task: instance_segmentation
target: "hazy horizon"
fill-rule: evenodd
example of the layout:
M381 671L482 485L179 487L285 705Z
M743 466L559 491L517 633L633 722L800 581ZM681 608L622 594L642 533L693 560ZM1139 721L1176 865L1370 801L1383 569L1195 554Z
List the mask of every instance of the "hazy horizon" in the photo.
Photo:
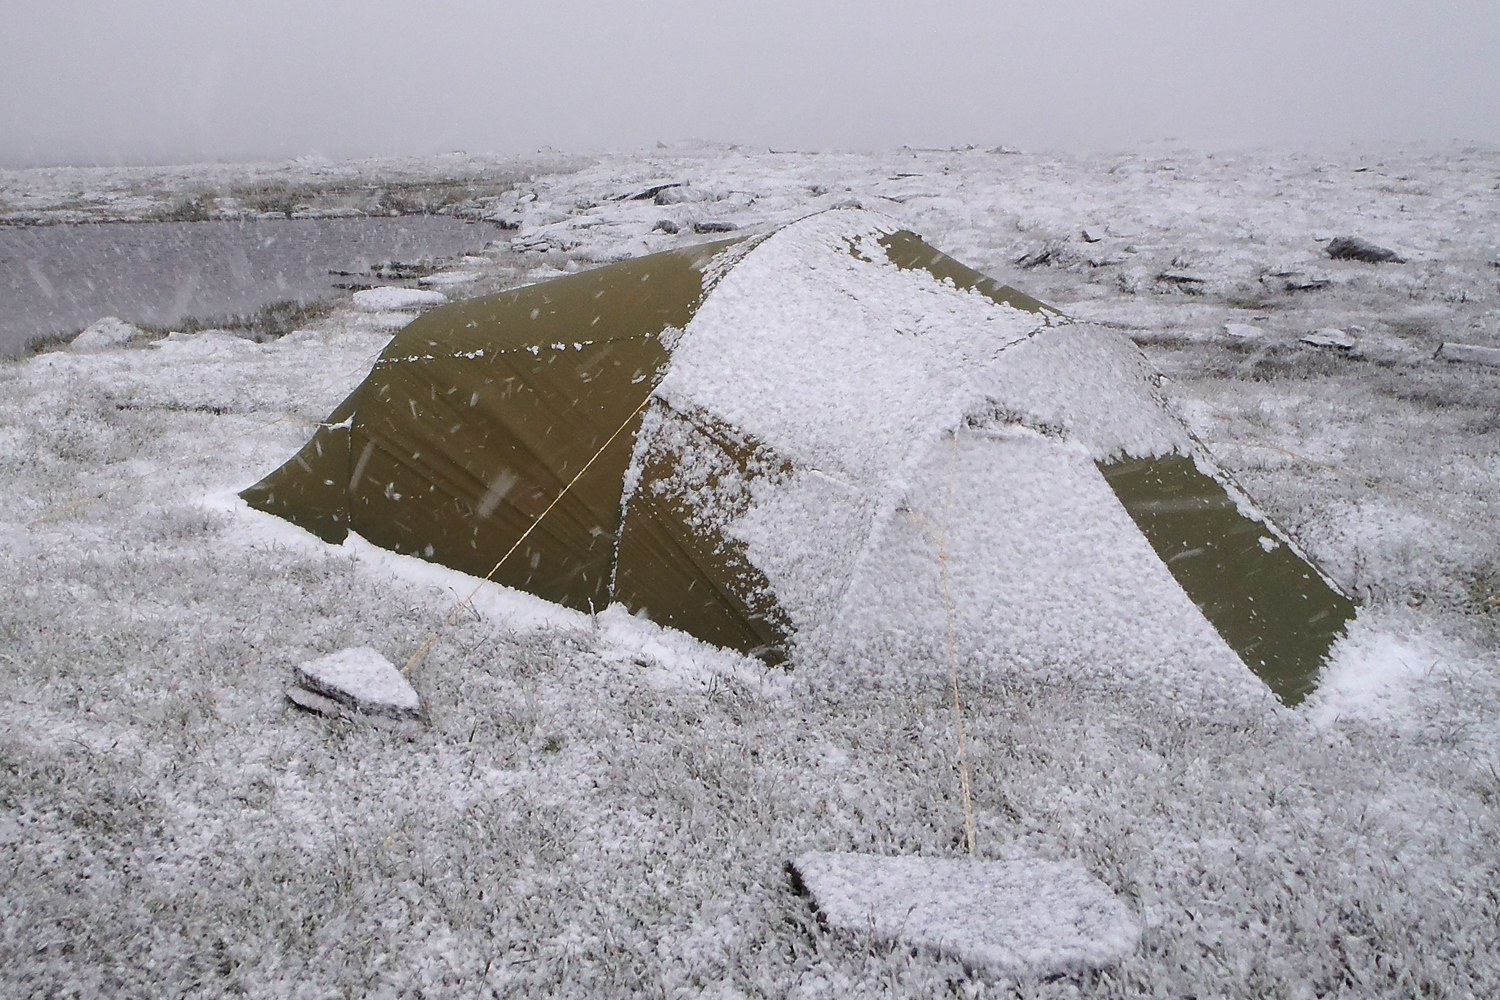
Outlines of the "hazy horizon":
M569 0L538 9L453 1L415 11L387 0L358 4L338 0L309 10L283 0L259 0L227 10L156 0L125 9L91 0L12 10L6 19L14 40L0 74L0 166L107 165L418 155L452 151L522 153L545 147L577 153L638 149L688 139L812 150L1005 145L1029 149L1089 151L1160 141L1207 149L1500 141L1500 6L1469 0L1416 7L1390 1L1216 5L1150 0L1127 5L1093 0L1042 9L950 1L917 9L908 3L771 2L723 9L680 1L625 5Z

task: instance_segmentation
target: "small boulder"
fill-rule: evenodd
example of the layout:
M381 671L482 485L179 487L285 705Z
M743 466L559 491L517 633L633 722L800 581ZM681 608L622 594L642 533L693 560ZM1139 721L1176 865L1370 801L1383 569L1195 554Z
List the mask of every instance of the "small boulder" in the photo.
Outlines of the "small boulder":
M1013 263L1023 269L1028 270L1046 266L1065 266L1072 262L1072 257L1066 246L1066 241L1053 241L1013 259Z
M352 298L356 308L368 312L378 312L394 310L417 310L446 303L447 297L440 292L428 290L401 287L385 286L355 292Z
M76 352L89 352L112 348L144 335L144 331L114 316L108 316L95 321L76 336L69 345L69 349Z
M681 181L658 180L649 182L640 188L628 191L612 198L616 201L643 201L654 200L662 191L683 185Z
M1437 352L1436 357L1443 360L1472 363L1500 367L1500 348L1452 343L1443 343Z
M1331 280L1325 276L1317 273L1296 273L1283 277L1283 284L1285 289L1290 292L1321 290L1328 287L1332 284Z
M1209 283L1209 276L1181 269L1169 269L1161 272L1155 277L1158 282L1190 292L1195 292L1200 290Z
M722 233L735 231L739 226L731 222L721 221L701 221L693 223L694 232L699 234Z
M1332 283L1331 279L1325 274L1315 271L1306 271L1294 268L1282 267L1268 270L1260 276L1261 283L1269 290L1284 292L1300 292L1320 290L1329 287Z
M1332 259L1361 261L1371 263L1389 262L1398 263L1406 263L1405 259L1394 251L1374 244L1357 237L1344 236L1331 239L1326 248L1327 255Z
M304 690L361 713L396 719L417 719L421 717L420 699L409 683L393 665L378 652L366 646L340 651L300 665L295 670L295 678ZM299 699L289 692L294 702L314 710L323 711L308 699Z
M654 203L660 206L711 201L715 200L712 193L685 185L675 185L664 188L656 193L654 197Z
M1344 330L1334 328L1320 328L1300 337L1301 342L1312 346L1345 350L1352 349L1356 344L1356 338Z
M454 270L439 272L418 278L418 284L424 286L444 286L474 283L484 275L473 271ZM487 260L481 263L489 263Z
M676 234L680 231L677 223L668 219L662 219L657 221L653 227L652 232L659 231L669 234Z

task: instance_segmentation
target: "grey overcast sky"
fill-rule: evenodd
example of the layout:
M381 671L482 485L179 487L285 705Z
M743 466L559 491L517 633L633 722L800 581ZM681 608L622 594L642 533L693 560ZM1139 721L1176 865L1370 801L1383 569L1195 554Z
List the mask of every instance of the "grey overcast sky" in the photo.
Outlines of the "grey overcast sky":
M154 163L442 152L524 152L546 145L569 151L627 150L687 137L810 150L1005 144L1030 149L1113 148L1166 138L1205 148L1451 140L1500 143L1500 3L1495 0L1203 0L859 1L822 0L550 0L546 2L366 0L0 0L0 165Z

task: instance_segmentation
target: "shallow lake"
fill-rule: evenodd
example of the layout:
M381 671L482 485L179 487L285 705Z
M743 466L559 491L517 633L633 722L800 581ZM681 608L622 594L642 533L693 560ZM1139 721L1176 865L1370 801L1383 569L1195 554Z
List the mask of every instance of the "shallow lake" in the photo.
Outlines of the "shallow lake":
M318 300L338 293L332 271L360 272L386 260L406 262L478 250L501 235L497 227L439 216L409 216L397 218L364 218L99 224L0 229L0 356L16 355L33 338L77 330L103 316L114 315L138 324L169 326L190 317L208 320L251 313L277 302Z

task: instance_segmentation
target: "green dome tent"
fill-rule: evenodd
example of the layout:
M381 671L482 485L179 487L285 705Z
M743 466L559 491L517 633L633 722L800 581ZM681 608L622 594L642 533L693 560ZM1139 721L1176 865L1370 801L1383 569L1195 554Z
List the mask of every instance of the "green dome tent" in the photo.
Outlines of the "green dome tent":
M890 220L870 213L835 210L774 232L661 253L430 311L396 334L363 382L290 461L241 494L247 502L338 544L351 530L377 545L444 564L585 612L616 603L707 641L777 662L792 650L869 667L932 653L938 556L950 564L961 607L956 636L966 655L991 662L1129 673L1168 663L1175 676L1242 674L1241 659L1289 704L1306 695L1327 652L1354 606L1215 469L1156 393L1154 375L1135 347L1107 330L1070 323L1059 313L944 256Z

